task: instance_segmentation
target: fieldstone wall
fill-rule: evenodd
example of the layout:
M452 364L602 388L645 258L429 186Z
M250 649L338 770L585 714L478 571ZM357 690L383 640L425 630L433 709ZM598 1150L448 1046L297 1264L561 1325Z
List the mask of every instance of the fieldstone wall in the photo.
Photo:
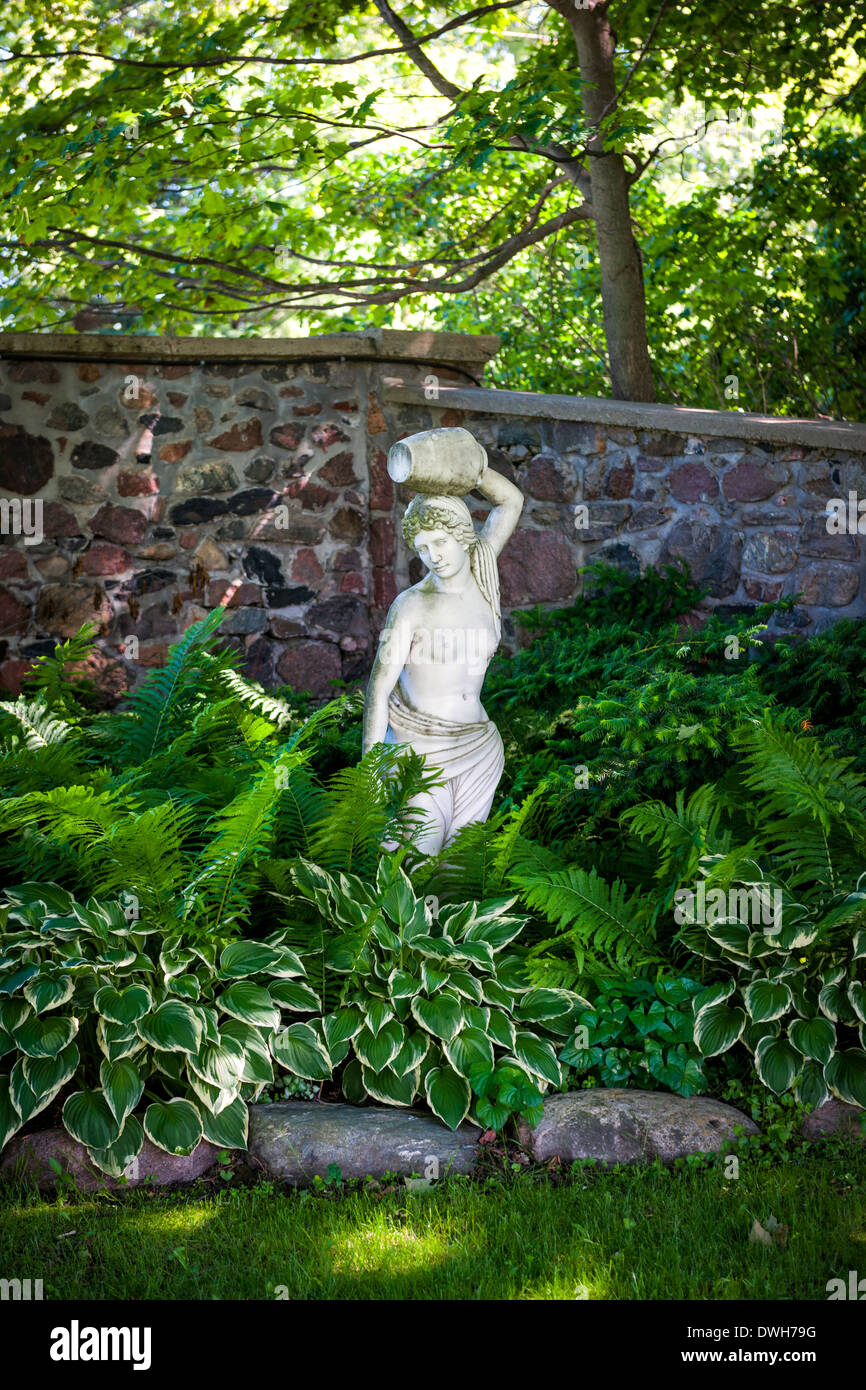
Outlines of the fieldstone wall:
M388 446L407 432L463 423L485 444L492 464L517 482L528 498L522 522L501 558L503 609L566 602L577 592L579 568L597 556L635 569L682 555L710 593L707 605L739 607L802 589L803 601L784 622L801 630L865 611L863 536L827 532L827 501L866 493L866 427L488 390L478 385L497 340L464 335L386 332L271 342L0 334L0 686L14 694L33 659L91 619L102 635L92 674L108 702L165 659L169 643L218 604L227 608L223 630L242 653L244 669L261 682L330 694L333 682L365 679L386 610L399 589L421 574L399 537L399 517L407 497L397 496L385 468ZM514 642L514 627L505 617L504 640Z
M286 683L319 695L333 693L332 680L354 682L366 677L383 617L395 595L393 489L385 468L389 434L381 406L382 373L400 371L407 381L477 382L497 340L463 335L388 332L273 343L53 337L47 347L67 358L41 355L44 340L18 334L0 341L0 509L0 633L0 688L16 693L32 660L91 620L102 627L101 651L91 673L108 701L122 694L149 667L165 663L169 643L218 604L228 608L221 631L241 650L246 673L270 686ZM243 353L266 352L265 360L236 360ZM181 360L142 360L150 353ZM37 540L35 503L41 503Z
M470 389L444 384L432 401L414 384L394 379L385 388L385 407L393 437L438 425L463 425L483 442L491 463L519 485L527 499L520 527L499 559L504 608L565 603L577 593L578 568L598 558L635 571L685 558L693 575L709 592L703 608L739 611L791 592L803 595L791 613L777 615L770 630L812 631L840 617L861 617L866 611L865 514L860 527L835 534L828 529L827 504L835 499L845 503L847 524L852 493L866 504L866 425L763 418L740 413ZM398 561L398 579L402 586L413 566ZM483 504L474 513L480 521L486 512Z

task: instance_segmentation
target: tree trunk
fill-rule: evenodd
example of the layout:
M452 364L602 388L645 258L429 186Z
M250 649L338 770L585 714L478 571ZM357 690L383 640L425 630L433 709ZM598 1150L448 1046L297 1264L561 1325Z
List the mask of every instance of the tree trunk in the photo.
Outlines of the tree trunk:
M603 141L597 136L589 143L587 155L596 238L601 273L603 324L609 357L613 398L654 402L655 388L647 341L644 285L639 249L632 233L627 174L623 156L614 152L602 153ZM606 0L586 0L587 8L577 8L573 0L547 0L567 20L575 37L582 83L583 110L593 125L614 112L616 93L613 64L615 38L608 20Z

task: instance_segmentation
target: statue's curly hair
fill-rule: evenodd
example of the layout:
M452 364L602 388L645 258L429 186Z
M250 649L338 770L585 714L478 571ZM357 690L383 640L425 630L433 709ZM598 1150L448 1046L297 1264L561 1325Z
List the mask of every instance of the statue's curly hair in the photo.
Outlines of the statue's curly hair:
M494 618L497 640L501 635L501 614L499 580L496 556L491 545L476 532L469 509L460 498L453 496L434 496L418 494L410 502L402 519L401 528L405 543L414 549L415 538L420 530L442 529L452 535L469 553L471 571L482 594L491 608Z

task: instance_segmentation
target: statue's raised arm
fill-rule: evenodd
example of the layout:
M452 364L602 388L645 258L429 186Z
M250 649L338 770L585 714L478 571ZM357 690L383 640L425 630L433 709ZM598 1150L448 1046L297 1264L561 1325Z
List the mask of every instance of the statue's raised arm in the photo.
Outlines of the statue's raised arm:
M380 742L409 744L444 776L444 784L415 799L425 813L426 826L413 842L423 853L436 854L466 823L487 819L504 764L503 742L479 700L486 669L500 641L501 621L497 559L519 519L524 499L518 488L488 467L486 452L467 430L443 428L416 434L392 446L387 469L394 480L417 490L401 522L404 540L417 551L428 572L421 581L399 595L389 610L368 686L364 714L363 752ZM494 505L478 534L462 496L476 489Z

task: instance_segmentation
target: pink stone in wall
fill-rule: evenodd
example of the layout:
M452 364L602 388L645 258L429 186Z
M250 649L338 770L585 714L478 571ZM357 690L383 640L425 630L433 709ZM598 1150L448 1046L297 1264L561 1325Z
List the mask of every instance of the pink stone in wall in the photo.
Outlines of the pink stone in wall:
M160 459L167 463L172 464L179 462L188 454L192 446L192 440L186 440L168 444L161 448L159 452Z
M22 693L22 683L24 678L33 668L34 663L24 660L11 659L0 664L0 690L5 691L16 697Z
M207 588L206 604L209 609L223 604L229 608L235 608L261 604L261 588L257 585L236 580L219 579L210 583Z
M343 575L340 586L341 592L363 596L366 592L366 586L364 580L363 575L357 572L349 572Z
M4 587L0 585L0 633L20 633L25 631L30 616L31 610L29 606L23 603L10 591Z
M6 578L18 576L27 576L27 565L23 554L19 551L12 549L0 550L0 578Z
M522 478L521 485L530 496L539 500L558 502L569 501L574 495L574 487L561 473L554 458L548 455L537 455L528 464Z
M89 523L90 530L96 535L122 545L136 545L142 540L146 532L148 523L145 515L140 511L125 507L112 505L107 503L100 508Z
M52 539L77 536L82 535L82 528L74 513L57 502L50 501L44 504L43 513L43 530L45 537Z
M329 422L312 428L311 436L313 443L322 450L327 450L338 442L345 443L349 442L349 437L335 422Z
M80 568L83 573L91 575L109 575L123 572L132 566L132 557L119 546L103 542L95 542L80 558Z
M354 469L354 461L353 454L349 451L342 451L329 459L318 471L318 477L327 483L335 487L345 487L358 482Z
M263 442L261 422L257 417L245 422L234 425L228 430L208 441L209 445L224 451L244 452L261 446Z
M146 469L126 470L119 472L116 482L118 495L126 497L139 496L146 496L159 493L159 481L155 474Z
M390 607L397 595L398 591L393 571L389 568L375 568L372 573L373 583L373 602L377 607L386 608Z
M305 547L298 551L291 568L291 577L299 582L312 587L320 583L324 576L324 572L313 548Z
M277 672L283 682L291 686L296 691L309 690L315 695L332 695L334 691L331 681L341 679L341 661L338 647L331 643L309 639L291 639L286 642L285 649L277 664Z
M669 484L671 493L676 500L682 502L715 500L718 495L718 484L716 479L706 466L700 463L687 463L676 468L670 473Z
M299 499L303 508L319 510L337 498L337 492L323 487L306 476L290 480L283 491L283 495L290 499Z
M387 426L382 410L378 403L375 393L370 392L368 397L367 430L368 435L372 435L386 432Z
M790 470L783 465L775 464L769 456L765 462L745 457L725 473L722 483L724 494L728 500L745 502L765 500L770 497L790 480Z
M395 548L395 534L393 522L386 518L375 518L370 525L370 553L373 566L384 566L393 563Z
M370 509L374 511L391 511L394 505L395 496L393 482L387 472L387 455L380 449L372 449L369 467L370 477Z
M502 605L504 609L518 603L552 602L570 597L575 591L577 580L575 557L563 534L550 530L536 530L520 529L512 535L499 559Z

